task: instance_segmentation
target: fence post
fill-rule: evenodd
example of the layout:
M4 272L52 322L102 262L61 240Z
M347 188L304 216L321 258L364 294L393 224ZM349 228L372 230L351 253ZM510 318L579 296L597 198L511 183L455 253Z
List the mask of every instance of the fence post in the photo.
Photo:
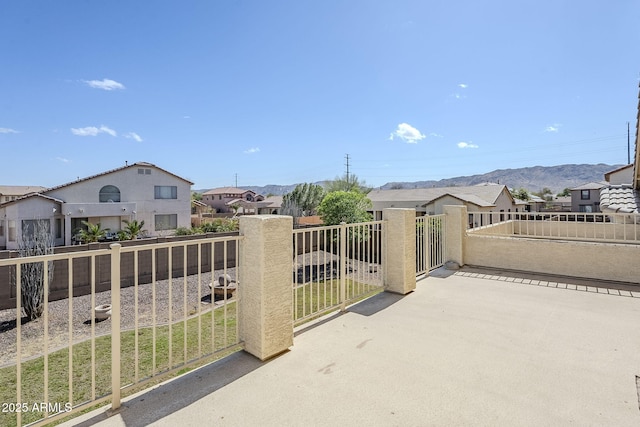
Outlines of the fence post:
M442 208L446 216L445 225L445 262L451 261L456 263L460 266L464 266L464 260L465 242L467 226L467 207L463 205L447 205Z
M115 243L110 245L111 253L111 336L111 365L112 387L112 404L111 411L119 410L121 403L121 391L120 386L121 362L120 358L121 354L120 326L121 310L120 293L121 289L120 287L121 271L120 267L121 253L121 244Z
M431 234L432 234L431 219L428 214L424 216L423 229L423 241L422 260L424 268L425 268L424 277L428 277L431 266L432 257L431 252L432 241Z
M238 297L239 324L240 340L244 342L244 350L260 359L265 360L285 351L293 344L293 299L292 295L293 253L293 220L292 216L274 215L247 215L239 218L240 234L243 238L240 242Z
M415 209L388 208L383 210L383 218L385 222L386 236L384 244L385 250L384 287L385 291L402 294L406 294L416 289L416 276L415 272L416 260L416 230Z
M347 250L347 226L345 222L341 222L340 224L339 241L340 247L339 252L340 272L340 276L339 284L340 288L339 292L340 298L340 310L345 312L346 308L346 266L348 255L346 252Z

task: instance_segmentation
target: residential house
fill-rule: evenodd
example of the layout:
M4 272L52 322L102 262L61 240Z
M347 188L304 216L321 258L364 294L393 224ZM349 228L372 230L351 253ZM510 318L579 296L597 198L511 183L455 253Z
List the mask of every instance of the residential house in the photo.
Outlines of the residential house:
M414 208L419 215L431 215L443 213L443 205L466 205L468 212L519 212L524 210L522 206L517 204L506 186L498 184L483 184L475 186L451 187L418 188L414 189L373 190L366 195L372 202L374 219L378 220L382 218L382 210L386 208Z
M258 214L280 214L281 208L282 206L283 196L269 196L262 201L257 203Z
M607 185L606 183L600 182L590 182L571 189L571 212L584 212L589 213L594 212L600 212L600 190Z
M35 186L0 186L0 204L15 200L21 197L31 193L40 192L46 189L45 187Z
M260 202L265 199L263 195L258 194L253 191L234 187L223 187L212 189L202 194L202 201L213 208L219 213L236 213L234 207L237 207L237 213L256 213L258 208L255 202Z
M123 220L136 220L145 222L144 228L150 236L155 236L170 233L178 227L190 227L190 192L191 182L149 163L139 162L38 192L29 194L6 203L0 204L0 248L17 249L23 234L31 230L36 221L45 221L51 230L56 246L71 245L76 231L83 227L82 221L98 224L115 233L123 228Z
M621 184L631 185L633 177L634 169L634 164L629 164L604 174L604 178L608 185L623 185Z

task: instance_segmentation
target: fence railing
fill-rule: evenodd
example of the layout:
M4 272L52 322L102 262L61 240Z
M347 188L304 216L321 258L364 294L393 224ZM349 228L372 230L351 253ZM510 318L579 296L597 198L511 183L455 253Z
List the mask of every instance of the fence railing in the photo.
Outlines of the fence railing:
M240 346L238 335L238 308L234 297L240 236L225 237L129 247L114 244L108 249L0 260L0 267L11 268L16 297L15 309L0 311L2 341L5 347L0 352L0 401L16 404L3 416L2 425L44 424L105 401L111 400L113 409L119 407L122 392L190 366L205 363L223 351ZM23 303L26 287L22 286L27 278L23 273L28 265L41 265L42 295L42 317L34 320L23 319ZM92 273L90 295L74 296L74 263L86 261L88 257ZM49 302L50 270L56 264L55 274L65 274L68 279L68 298ZM109 257L111 266L111 290L96 293L96 264L98 257ZM126 288L120 288L120 270L127 263L133 263L134 285ZM196 274L190 274L186 266L191 263L191 257L196 257L199 266ZM141 283L142 270L151 271L151 283ZM224 260L222 268L215 268L221 250ZM214 266L203 272L202 264ZM167 279L157 280L158 271ZM210 263L201 262L208 256Z
M310 319L337 309L344 309L347 305L382 289L383 281L383 221L373 221L368 223L348 224L294 230L293 312L294 324L298 325Z
M426 216L416 217L416 276L425 274L429 271L442 266L445 262L445 237L444 235L446 215L434 215L432 216Z
M474 233L501 236L515 236L556 239L588 241L640 243L640 215L636 214L606 213L580 213L576 212L548 213L485 212L481 213L469 213L468 223L469 231Z

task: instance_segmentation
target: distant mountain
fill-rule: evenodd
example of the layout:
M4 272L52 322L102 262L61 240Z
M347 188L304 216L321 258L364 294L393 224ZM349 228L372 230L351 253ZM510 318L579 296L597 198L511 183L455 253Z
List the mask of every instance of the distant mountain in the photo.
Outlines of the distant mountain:
M531 192L536 192L545 187L550 188L554 193L558 193L567 188L572 188L588 182L598 182L604 180L604 174L624 165L610 165L602 164L569 164L554 166L539 166L511 169L501 169L479 175L466 176L435 180L408 182L389 182L380 187L381 189L402 188L418 188L464 186L470 186L489 182L503 184L515 189L524 188ZM277 195L283 195L293 190L297 184L287 185L242 186L243 189L249 189L259 194L266 195L270 194ZM208 191L207 189L193 191L202 193ZM321 185L325 182L321 181L315 183Z
M418 188L464 186L470 186L489 182L503 184L515 189L523 188L535 193L545 187L549 188L555 193L559 193L565 188L573 188L585 183L604 181L604 174L624 165L590 164L566 164L548 167L538 166L513 169L501 169L479 175L457 177L439 180L408 182L390 182L379 188L385 189L398 188Z

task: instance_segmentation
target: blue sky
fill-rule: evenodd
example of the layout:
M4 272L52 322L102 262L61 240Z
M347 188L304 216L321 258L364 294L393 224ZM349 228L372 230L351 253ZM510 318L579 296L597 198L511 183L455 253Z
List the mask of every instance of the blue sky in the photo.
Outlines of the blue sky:
M350 156L350 171L374 187L388 182L436 179L489 172L495 169L570 163L627 163L627 121L634 141L638 98L640 30L640 2L635 0L535 1L320 0L260 1L58 1L4 0L0 6L0 143L4 160L0 169L0 185L57 185L138 161L148 161L195 182L194 189L234 185L236 173L239 186L314 182L343 174L346 154Z

